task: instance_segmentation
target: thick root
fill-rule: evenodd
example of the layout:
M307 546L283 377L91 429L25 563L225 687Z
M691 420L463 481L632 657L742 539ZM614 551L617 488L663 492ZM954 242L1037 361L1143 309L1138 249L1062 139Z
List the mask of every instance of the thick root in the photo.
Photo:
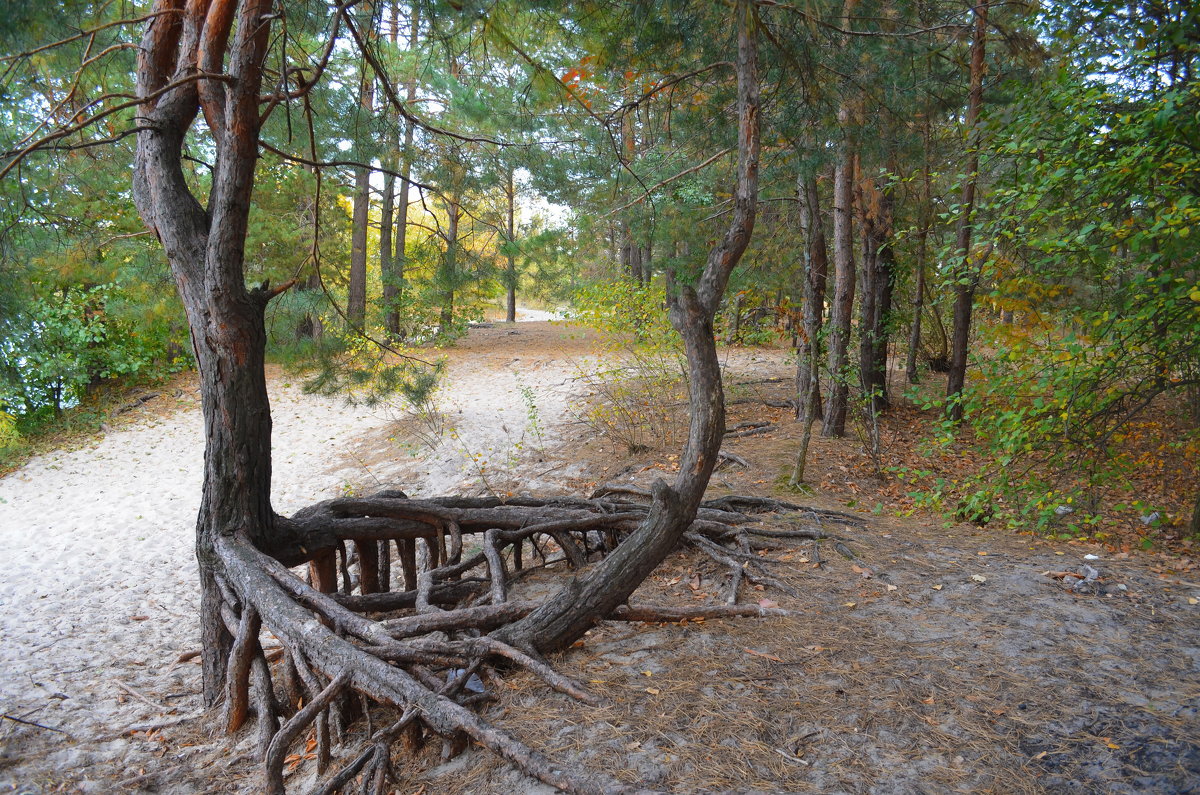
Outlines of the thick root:
M602 558L650 517L652 506L615 497L501 500L456 498L422 501L384 495L360 499L339 499L317 505L280 524L319 544L305 548L306 561L295 560L293 540L263 552L239 537L220 538L222 620L233 639L228 656L224 726L234 732L254 714L264 763L264 791L278 795L286 791L285 761L308 732L315 732L318 770L324 774L313 791L332 794L355 782L365 792L387 792L392 742L430 732L444 738L454 750L468 737L547 785L572 793L635 791L603 773L578 770L550 759L479 717L470 706L490 699L479 678L492 679L492 665L523 668L543 680L549 688L591 705L601 701L586 688L557 672L529 647L502 641L502 631L542 607L541 602L510 598L535 554L546 565L580 568ZM751 537L826 538L822 522L860 525L856 518L759 498L724 498L704 503L682 538L731 570L727 604L680 607L625 603L592 620L671 622L732 616L763 617L790 615L786 610L735 603L742 577L789 593L790 587L771 576L750 545ZM397 709L402 717L381 731L369 731L356 747L348 747L350 721L371 715L371 705ZM282 661L271 671L258 637L265 628L283 645ZM309 562L307 582L287 567ZM403 590L391 591L390 571L397 571ZM400 565L390 564L395 549Z

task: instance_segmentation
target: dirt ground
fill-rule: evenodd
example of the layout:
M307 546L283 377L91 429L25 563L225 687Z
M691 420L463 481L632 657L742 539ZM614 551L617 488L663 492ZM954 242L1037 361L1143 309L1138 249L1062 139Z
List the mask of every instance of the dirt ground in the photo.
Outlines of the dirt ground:
M554 664L607 700L599 709L568 700L522 674L489 686L497 697L483 715L567 765L606 771L629 784L675 793L1200 792L1200 583L1178 556L1129 552L959 524L919 513L902 519L887 505L878 513L862 513L863 526L824 523L834 540L774 543L759 554L795 593L746 587L742 601L768 600L797 613L787 618L710 620L661 625L603 623ZM251 739L210 737L203 718L113 737L66 738L6 720L0 740L39 734L41 745L25 742L21 758L0 758L23 773L12 792L256 792L258 784L249 760ZM589 423L586 371L596 368L595 337L562 325L533 323L477 329L449 356L532 375L550 358L580 363L571 409L538 452L543 470L561 466L561 491L584 494L602 482L637 488L671 472L670 452L630 452ZM772 432L728 440L726 450L746 460L718 471L709 494L768 494L832 510L865 504L847 487L862 456L858 440L817 440L812 453L813 495L782 492L799 432L787 411L761 403L788 397L786 350L730 352L730 386L742 381L728 422L772 421ZM446 762L436 742L414 754L395 752L396 793L516 793L549 791L476 747ZM636 595L639 601L692 604L719 601L727 572L704 556L686 549L670 557ZM99 784L81 788L79 770L58 770L44 762L65 742L98 752L86 778ZM391 432L362 440L354 455L369 465L388 455L404 420ZM534 593L548 590L563 573L551 567L523 585ZM112 759L97 751L106 743L124 742L131 750ZM781 525L814 521L804 513L766 520ZM520 491L521 467L514 467L503 488ZM501 472L477 489L496 488ZM293 784L306 774L301 759Z

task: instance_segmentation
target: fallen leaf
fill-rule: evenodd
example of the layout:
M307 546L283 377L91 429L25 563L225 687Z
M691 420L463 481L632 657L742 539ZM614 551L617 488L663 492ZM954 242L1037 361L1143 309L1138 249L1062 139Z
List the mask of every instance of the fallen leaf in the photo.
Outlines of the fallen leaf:
M943 589L943 585L939 584L937 585L933 585L931 589L939 591Z
M661 691L657 688L650 687L645 689L645 692L652 695L658 695Z
M887 583L886 587L887 591L891 592L894 591L898 590L898 587Z
M844 606L848 608L852 608L856 607L856 602L848 602L843 605Z
M647 677L652 677L654 673L650 670L645 670L641 672L641 674Z
M873 573L868 569L852 564L852 570L856 573L861 575L864 579L868 579L872 577Z
M1200 600L1199 600L1195 598L1188 598L1188 604L1193 605L1200 603Z
M783 662L782 659L772 654L760 652L750 648L746 647L742 650L748 653L760 657L777 662Z
M764 598L758 601L759 606L765 608L769 609L778 608L778 603L773 600Z
M983 583L987 581L987 579L984 575L975 574L970 578L974 581L979 583Z

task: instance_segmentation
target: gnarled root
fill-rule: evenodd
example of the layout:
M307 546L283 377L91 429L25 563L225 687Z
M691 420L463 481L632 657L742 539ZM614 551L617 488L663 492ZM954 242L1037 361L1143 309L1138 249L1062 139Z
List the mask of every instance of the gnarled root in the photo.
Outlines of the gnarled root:
M601 701L583 686L560 674L527 647L518 648L490 634L530 615L541 603L511 597L529 568L559 564L576 569L602 557L649 516L650 505L619 499L468 499L411 500L389 494L357 499L338 499L314 506L279 524L292 535L274 549L260 550L238 535L219 538L221 616L233 640L227 663L224 726L234 732L252 715L256 719L267 793L285 793L287 761L307 735L314 736L319 779L314 792L335 793L357 780L365 793L388 792L392 743L403 737L413 742L426 732L442 736L459 749L467 737L506 759L532 777L568 793L627 792L632 789L605 774L578 770L552 760L483 720L469 707L491 699L482 683L495 677L493 666L519 667L542 679L552 689L591 705ZM825 538L824 530L811 520L859 524L853 517L818 512L792 504L748 498L725 498L704 503L683 538L732 570L727 604L679 607L626 604L597 620L673 622L697 618L787 615L785 610L736 603L737 587L743 576L787 592L791 588L770 575L750 546L752 538ZM372 718L371 705L394 708L401 717L350 742L349 725L359 717ZM267 629L284 646L283 660L271 670L258 638ZM309 563L307 582L287 567ZM402 590L392 591L391 572L396 571ZM764 515L777 520L773 528L761 523Z

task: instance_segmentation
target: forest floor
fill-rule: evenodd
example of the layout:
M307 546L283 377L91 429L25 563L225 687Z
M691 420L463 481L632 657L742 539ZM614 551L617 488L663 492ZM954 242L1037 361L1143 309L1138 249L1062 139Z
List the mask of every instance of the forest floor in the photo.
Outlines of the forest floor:
M858 439L813 441L809 474L815 493L802 497L782 492L799 432L789 410L767 405L789 397L787 351L754 349L726 352L732 406L728 423L771 422L765 432L727 440L725 450L745 460L718 471L709 496L733 493L781 496L824 508L868 507L865 529L828 526L852 559L827 542L781 542L761 555L797 595L747 589L743 600L769 600L798 613L794 617L700 621L666 625L603 624L554 662L607 700L600 709L572 702L523 675L512 676L484 716L552 757L670 792L1200 792L1200 585L1187 546L1154 554L947 522L891 498L895 485L875 480ZM38 457L0 481L0 711L0 792L256 792L259 780L249 760L252 739L211 736L200 710L196 661L177 661L198 647L192 527L199 498L201 429L194 379L182 377L115 418L102 438ZM638 489L673 470L671 447L680 406L658 399L662 427L633 441L619 411L596 415L593 409L631 397L594 376L613 364L593 331L538 321L476 329L447 354L450 370L433 412L357 408L300 393L299 380L275 369L270 375L275 424L275 505L284 513L337 494L400 487L414 497L448 493L586 493L602 482ZM513 793L545 790L478 748L445 762L432 743L415 755L396 759L397 793ZM705 557L679 551L638 591L639 600L696 604L719 599L726 573ZM551 567L523 587L545 593L562 574ZM311 765L298 758L293 783L305 781Z

